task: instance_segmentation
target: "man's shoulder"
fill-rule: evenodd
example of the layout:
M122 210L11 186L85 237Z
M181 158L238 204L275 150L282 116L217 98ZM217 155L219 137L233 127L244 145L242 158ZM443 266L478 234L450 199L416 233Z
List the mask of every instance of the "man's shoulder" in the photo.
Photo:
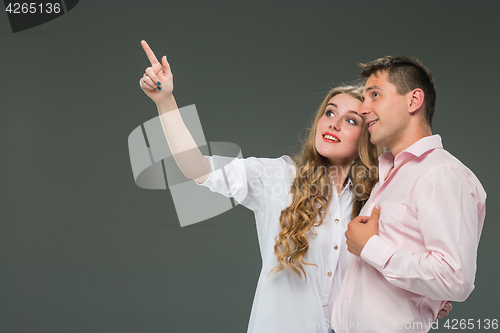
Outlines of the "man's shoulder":
M444 178L453 179L460 179L466 183L484 191L484 190L479 180L473 172L457 158L445 149L441 148L437 148L420 157L423 159L419 163L423 175L444 180Z
M446 150L442 148L435 148L420 157L418 163L422 168L427 170L442 167L447 168L456 168L463 171L467 173L471 172L469 168L462 163L459 159Z

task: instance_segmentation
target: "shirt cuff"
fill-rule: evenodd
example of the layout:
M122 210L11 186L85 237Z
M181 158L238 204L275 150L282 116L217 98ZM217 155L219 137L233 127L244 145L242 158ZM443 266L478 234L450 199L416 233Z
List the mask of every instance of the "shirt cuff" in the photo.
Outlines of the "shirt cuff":
M212 158L208 156L202 155L209 161L210 169L209 175L208 178L202 183L197 182L199 181L194 180L194 181L197 185L209 187L209 181L211 181L211 176L214 169Z
M365 245L361 253L360 252L360 257L366 262L382 273L382 271L388 261L398 249L389 244L383 240L377 235L373 235L368 241Z

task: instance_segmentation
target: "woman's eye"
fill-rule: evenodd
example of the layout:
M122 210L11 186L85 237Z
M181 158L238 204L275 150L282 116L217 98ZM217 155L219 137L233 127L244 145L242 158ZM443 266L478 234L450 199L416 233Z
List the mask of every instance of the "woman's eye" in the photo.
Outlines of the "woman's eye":
M324 113L328 116L333 115L335 114L331 111L329 110Z
M347 119L347 122L353 125L357 125L357 121L351 118L352 119Z

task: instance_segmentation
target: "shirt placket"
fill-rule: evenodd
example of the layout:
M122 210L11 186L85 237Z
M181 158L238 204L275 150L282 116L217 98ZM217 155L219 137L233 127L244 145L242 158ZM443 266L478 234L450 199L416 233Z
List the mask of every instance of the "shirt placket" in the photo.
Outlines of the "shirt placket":
M322 304L326 305L328 302L333 283L334 278L339 259L340 243L342 238L341 234L342 230L342 223L340 223L343 219L340 199L335 192L333 200L336 202L331 202L328 211L328 217L332 222L331 236L330 239L332 240L329 247L327 255L328 261L327 259L328 264L322 274L326 275L324 284L321 292ZM345 193L341 192L341 197Z
M348 282L348 286L346 292L344 296L344 305L342 309L341 321L340 326L341 324L341 332L346 333L350 331L349 327L350 327L349 317L350 299L352 295L357 278L357 274L350 274ZM356 257L353 264L352 272L357 272L359 264L360 258Z
M369 215L379 200L380 197L399 169L411 159L411 156L406 156L406 152L405 155L398 155L391 167L390 164L384 166L383 169L388 171L379 173L380 186L373 195L373 199L369 200L366 212ZM387 175L390 171L390 173L387 177Z

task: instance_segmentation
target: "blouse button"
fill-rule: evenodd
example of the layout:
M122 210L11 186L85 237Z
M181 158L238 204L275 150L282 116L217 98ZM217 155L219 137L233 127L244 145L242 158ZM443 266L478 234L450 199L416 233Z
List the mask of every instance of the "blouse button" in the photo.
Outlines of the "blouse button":
M334 247L335 250L338 250L338 246L336 244Z
M332 272L330 270L327 274L328 276L332 276Z
M335 219L334 221L335 223L339 223L339 219Z

